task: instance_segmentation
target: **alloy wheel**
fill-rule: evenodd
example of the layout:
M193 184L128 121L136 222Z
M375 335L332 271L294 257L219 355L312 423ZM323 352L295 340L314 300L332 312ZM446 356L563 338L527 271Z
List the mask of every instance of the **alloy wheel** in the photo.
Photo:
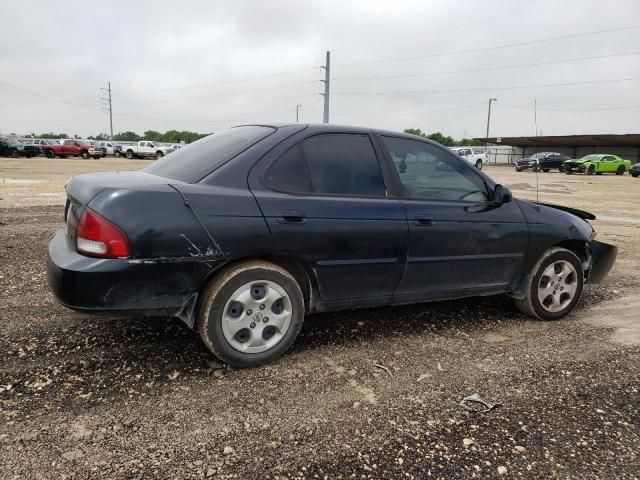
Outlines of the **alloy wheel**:
M573 300L577 291L578 285L578 275L573 265L569 262L565 260L558 260L546 267L540 278L538 288L538 299L542 308L549 312L558 312L566 308Z

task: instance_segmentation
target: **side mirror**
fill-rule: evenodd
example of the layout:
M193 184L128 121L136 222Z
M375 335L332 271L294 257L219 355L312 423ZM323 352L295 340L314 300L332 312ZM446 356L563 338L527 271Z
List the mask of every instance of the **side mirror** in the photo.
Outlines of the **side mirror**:
M494 202L501 204L511 202L513 197L511 192L509 188L500 184L497 184L494 189L494 196L493 198Z

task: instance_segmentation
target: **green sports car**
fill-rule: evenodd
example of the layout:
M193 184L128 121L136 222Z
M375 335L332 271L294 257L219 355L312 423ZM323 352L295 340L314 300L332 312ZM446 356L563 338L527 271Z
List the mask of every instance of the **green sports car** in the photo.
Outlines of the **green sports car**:
M591 154L576 160L568 160L563 163L563 168L566 174L579 173L586 173L590 175L594 174L611 173L618 175L622 175L631 168L631 162L611 154Z

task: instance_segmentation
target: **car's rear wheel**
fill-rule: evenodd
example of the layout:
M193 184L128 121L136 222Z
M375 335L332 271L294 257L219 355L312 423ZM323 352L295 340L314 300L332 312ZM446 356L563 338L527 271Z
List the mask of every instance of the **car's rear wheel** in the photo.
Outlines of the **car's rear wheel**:
M302 293L298 284L292 275L277 265L263 261L249 261L235 266L223 272L212 280L203 292L199 305L197 325L201 338L210 351L221 360L235 367L251 367L272 361L280 357L292 344L299 333L304 319L304 302Z
M616 175L623 175L625 173L625 169L624 165L620 165L617 169L616 171Z
M590 165L588 168L587 173L589 175L593 175L595 172L595 167L594 165Z
M546 252L533 268L526 280L526 296L522 299L515 299L516 306L524 313L539 320L556 320L562 318L571 312L578 302L582 293L584 282L584 276L580 260L574 253L564 248L554 247Z
M89 159L90 156L88 152L87 151L83 151L81 154L81 157L84 159Z
M475 164L476 168L480 170L482 170L483 166L482 160L480 159L478 159Z

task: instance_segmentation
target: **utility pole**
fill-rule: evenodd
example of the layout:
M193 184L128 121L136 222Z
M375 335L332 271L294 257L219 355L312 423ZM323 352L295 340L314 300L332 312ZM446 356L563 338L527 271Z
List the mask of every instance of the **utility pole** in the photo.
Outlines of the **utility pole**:
M489 144L489 139L488 141L490 128L491 107L492 102L497 101L497 99L495 98L491 98L489 99L488 112L487 122L486 135L486 153L488 156L489 148L488 150ZM497 156L495 160L497 163Z
M321 95L324 95L323 123L329 123L329 111L330 89L330 51L326 51L326 61L325 66L320 67L325 69L325 79L323 80L324 84L324 93Z
M109 95L105 98L100 99L108 103L108 107L103 107L103 110L109 112L110 130L110 139L113 139L113 132L112 109L112 101L110 81L108 83L108 88L101 88L101 91Z
M299 110L302 106L301 104L297 104L296 107L296 123L299 123Z

